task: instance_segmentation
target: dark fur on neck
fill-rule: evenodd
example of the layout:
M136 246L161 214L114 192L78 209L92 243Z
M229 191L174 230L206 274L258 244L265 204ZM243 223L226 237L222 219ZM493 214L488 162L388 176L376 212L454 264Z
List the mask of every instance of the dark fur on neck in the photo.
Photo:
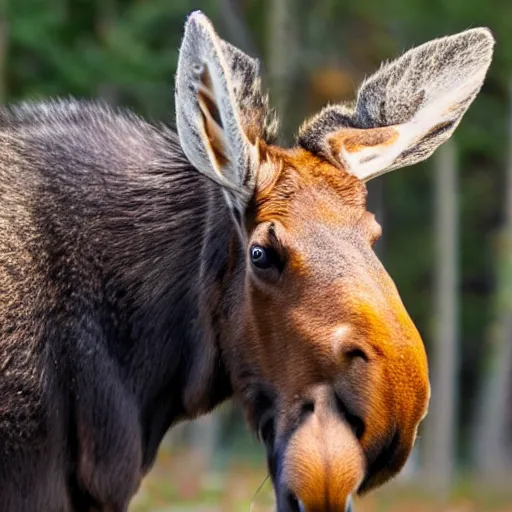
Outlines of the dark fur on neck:
M233 228L219 190L187 163L175 134L164 126L151 125L132 114L111 109L96 103L64 101L41 104L25 104L0 111L0 141L5 150L0 159L0 287L9 292L0 299L0 361L9 360L12 372L0 379L0 399L7 413L0 414L0 454L19 464L26 458L34 477L33 499L26 497L26 506L9 493L9 474L0 472L0 502L22 511L48 501L48 510L58 510L66 503L87 499L92 503L126 504L152 462L161 439L172 423L207 411L232 394L231 385L220 353L221 283L226 276L230 247L233 253ZM50 472L61 492L48 497L37 477L38 467ZM22 407L31 413L28 421L22 422L13 412L21 406L11 388L22 390ZM75 465L64 470L56 461L71 454ZM58 432L58 442L49 445L47 431Z

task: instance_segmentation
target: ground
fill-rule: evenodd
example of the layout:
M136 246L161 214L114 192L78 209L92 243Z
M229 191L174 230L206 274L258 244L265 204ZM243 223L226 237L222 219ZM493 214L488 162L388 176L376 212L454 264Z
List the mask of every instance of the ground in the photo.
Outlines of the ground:
M149 476L144 480L140 490L133 503L129 512L274 512L271 482L266 481L256 496L256 492L265 479L266 472L262 461L251 461L230 460L222 470L205 470L201 458L189 451L172 452L161 450L156 464ZM477 489L466 481L458 486L451 497L443 503L424 490L403 482L391 484L365 498L357 500L354 508L359 512L512 512L512 486L500 491Z

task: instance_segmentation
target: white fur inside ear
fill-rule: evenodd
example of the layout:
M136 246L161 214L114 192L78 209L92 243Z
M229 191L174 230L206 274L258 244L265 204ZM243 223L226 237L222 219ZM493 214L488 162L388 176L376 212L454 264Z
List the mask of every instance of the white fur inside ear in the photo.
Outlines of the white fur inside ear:
M406 138L402 132L401 127L395 127L399 135L395 143L390 146L365 146L354 151L350 151L346 148L342 146L338 157L341 161L345 170L363 181L368 180L386 170L405 147L406 142Z

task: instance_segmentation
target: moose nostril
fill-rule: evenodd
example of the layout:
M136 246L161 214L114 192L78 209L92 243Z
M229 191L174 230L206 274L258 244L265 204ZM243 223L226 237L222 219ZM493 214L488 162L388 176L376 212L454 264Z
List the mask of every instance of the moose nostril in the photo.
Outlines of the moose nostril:
M364 360L362 361L368 362L369 359L365 351L360 348L350 348L345 354L347 357L353 360L358 358Z
M304 419L315 411L315 405L313 401L312 400L308 400L302 404L300 413L301 417L301 421L305 420Z
M288 492L287 497L288 512L306 512L306 510L303 504L302 503L293 492Z
M346 404L338 394L335 394L335 398L337 407L339 412L345 419L350 426L354 434L359 441L362 437L365 430L365 424L363 420L358 416L352 413L348 408Z

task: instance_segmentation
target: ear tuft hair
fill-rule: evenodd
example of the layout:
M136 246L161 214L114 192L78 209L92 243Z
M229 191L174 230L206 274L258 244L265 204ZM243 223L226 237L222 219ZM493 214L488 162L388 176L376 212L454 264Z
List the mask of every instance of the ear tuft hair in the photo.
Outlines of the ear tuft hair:
M381 69L362 84L359 92L355 109L355 124L361 128L371 128L377 126L388 126L405 123L411 120L423 104L435 100L440 95L448 93L455 88L465 87L467 94L457 107L463 110L474 98L480 89L491 61L495 41L489 28L476 28L451 36L440 38L408 51L399 59L383 65Z
M268 94L262 94L260 71L260 64L258 60L250 57L236 47L221 39L221 46L225 57L232 73L232 86L241 115L242 124L249 139L254 142L257 137L269 144L276 142L279 127L279 123L275 111L269 107Z

